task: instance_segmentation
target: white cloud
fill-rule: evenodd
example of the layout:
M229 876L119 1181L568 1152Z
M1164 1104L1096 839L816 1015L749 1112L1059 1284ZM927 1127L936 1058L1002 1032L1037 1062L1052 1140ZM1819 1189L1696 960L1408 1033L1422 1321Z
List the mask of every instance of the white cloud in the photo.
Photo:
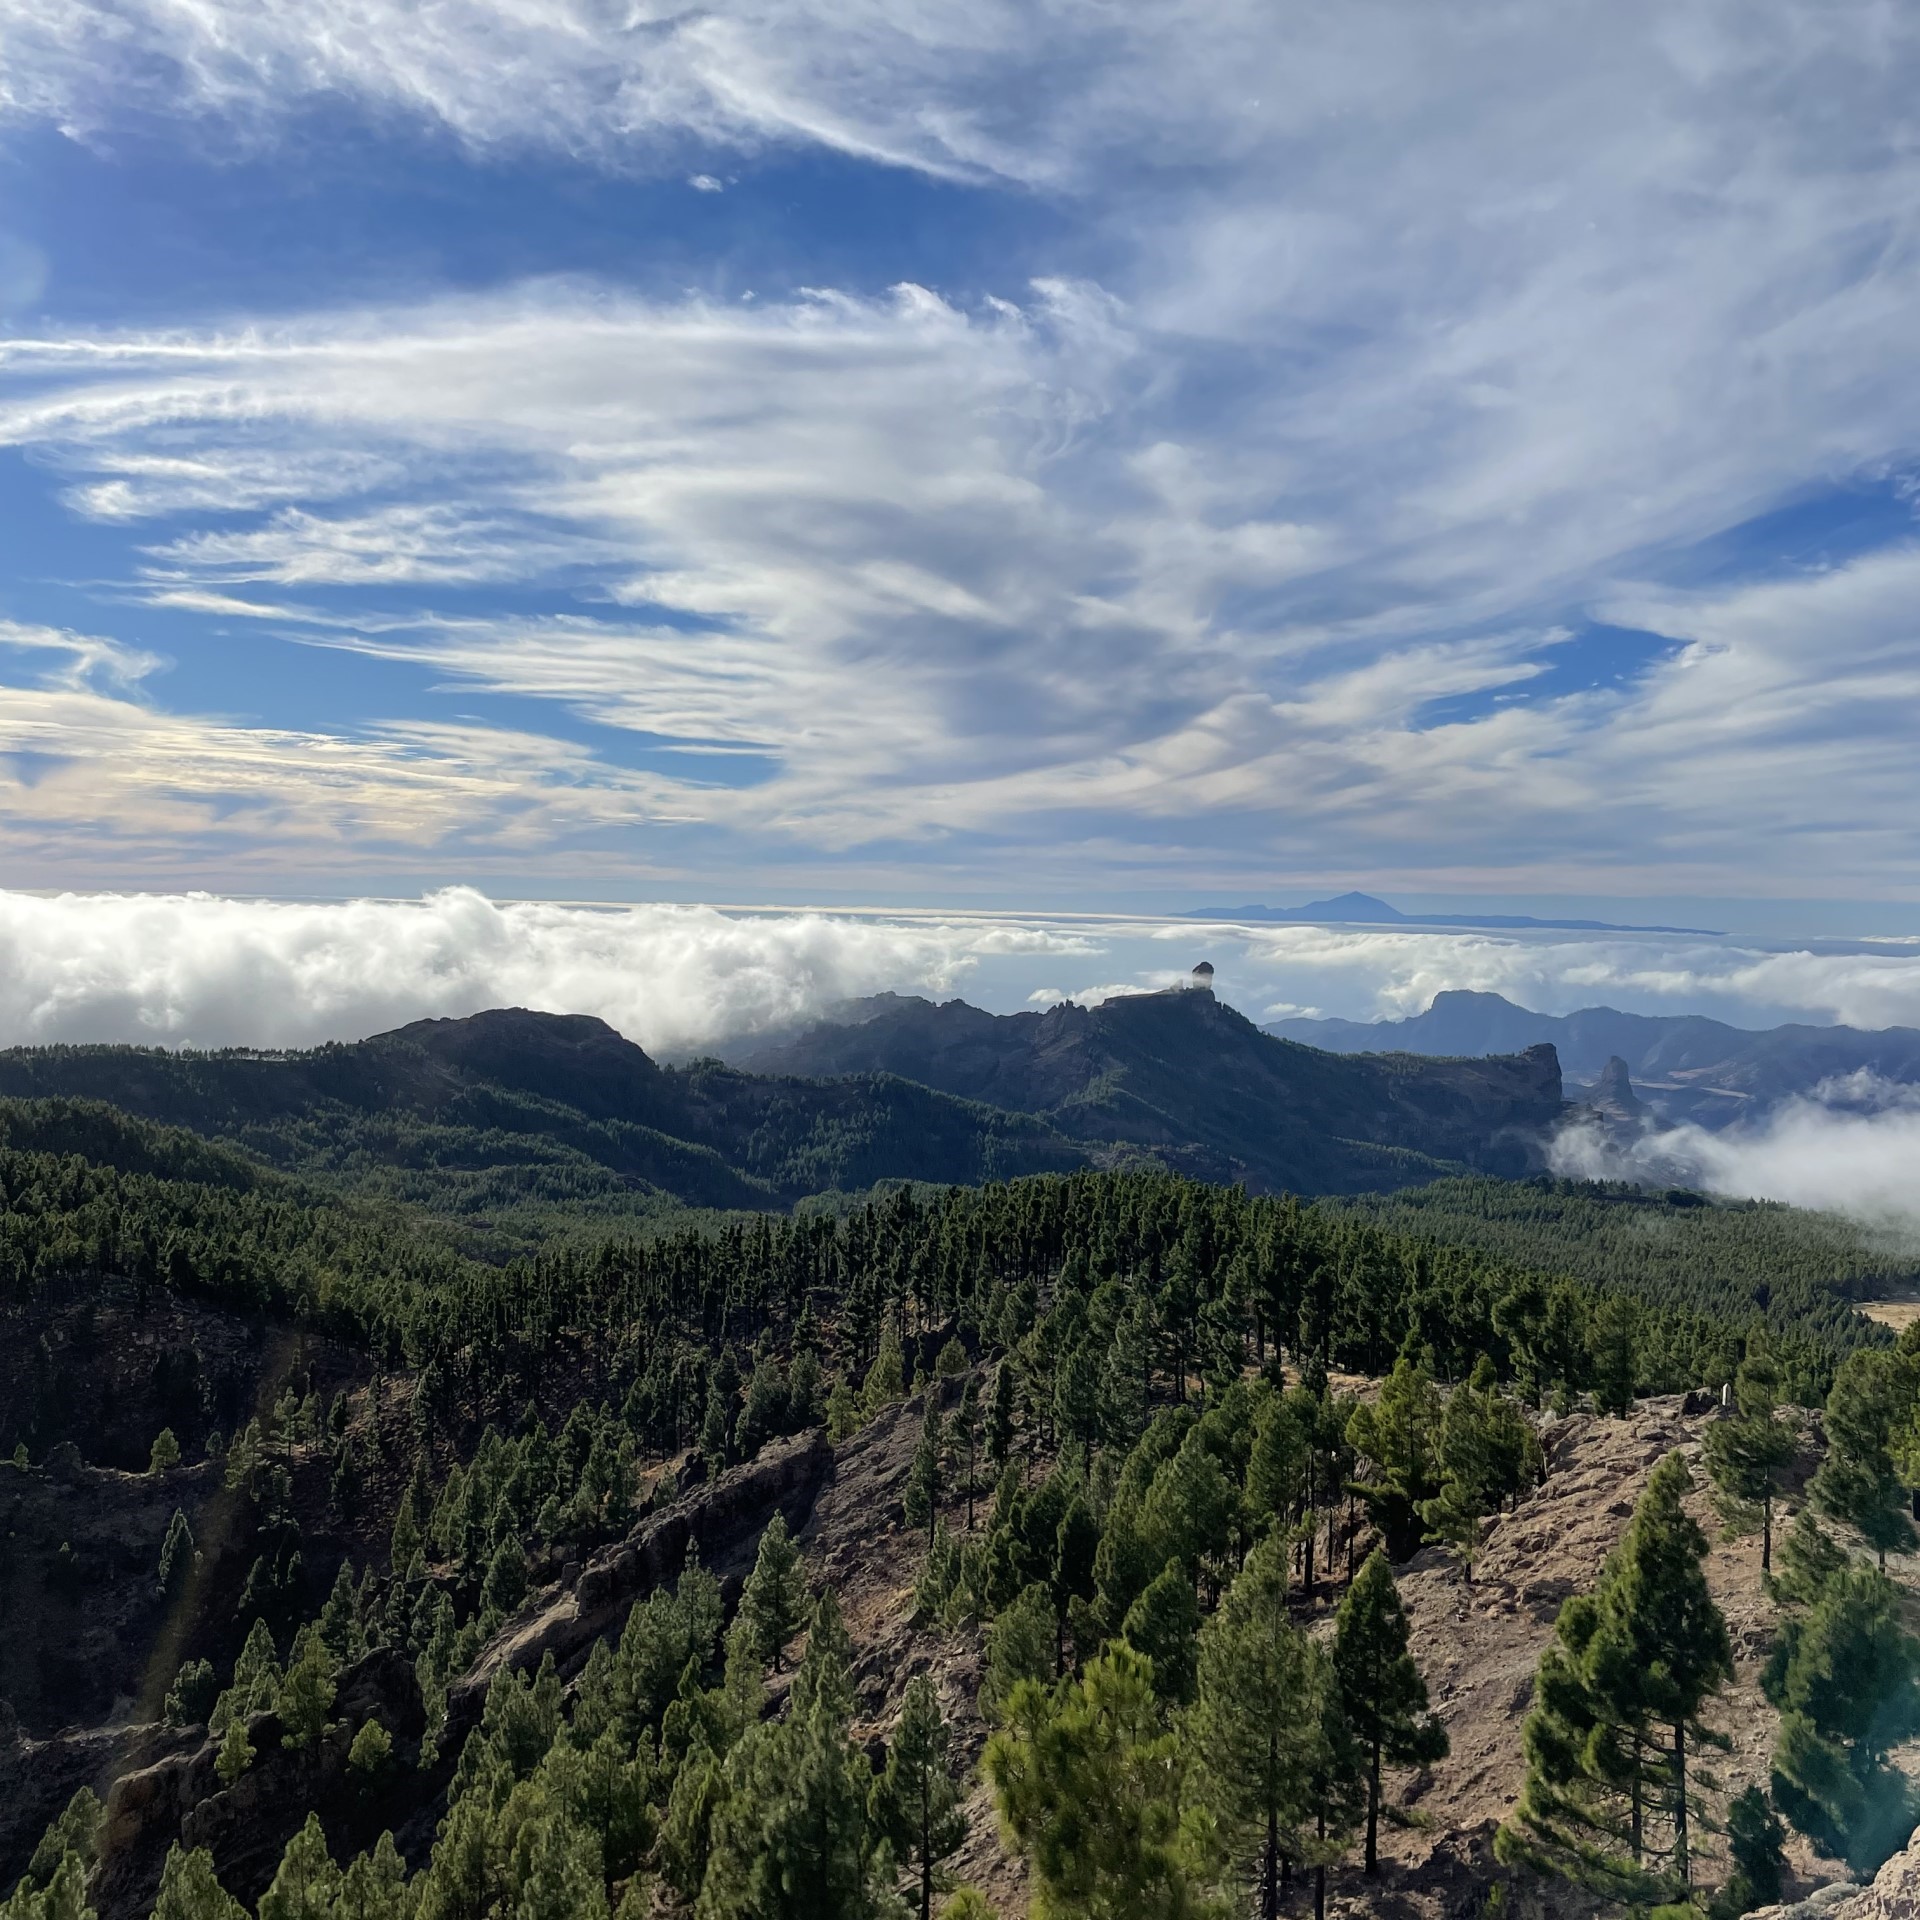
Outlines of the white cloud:
M1045 929L991 921L892 921L810 914L735 916L700 907L582 908L540 904L495 904L471 889L452 888L415 902L273 903L195 896L0 894L0 1044L117 1040L170 1045L304 1045L355 1038L421 1017L461 1015L504 1004L599 1016L651 1051L684 1051L817 1013L839 1000L888 988L948 991L987 955L1074 953L1081 942Z
M1659 939L1539 938L1293 928L1235 935L1191 924L983 912L754 910L652 904L602 908L493 900L465 887L414 900L289 904L203 894L0 894L0 1042L128 1039L180 1044L303 1044L362 1035L410 1018L512 1004L599 1015L649 1048L685 1051L815 1014L841 999L884 990L962 996L995 1007L1081 1003L1182 983L1191 958L1212 958L1222 999L1265 1019L1320 1007L1352 1012L1413 1010L1440 986L1494 987L1550 1011L1607 1001L1655 1012L1704 1003L1747 1024L1863 1013L1867 1004L1920 1025L1920 952L1821 955ZM1920 1094L1852 1084L1823 1090L1821 1116L1883 1118ZM1766 1178L1784 1182L1797 1135L1779 1133ZM376 797L399 774L378 767L359 776ZM357 776L344 749L343 789Z
M1309 999L1346 1017L1398 1019L1425 1011L1436 993L1455 989L1498 993L1535 1011L1562 1014L1598 1004L1645 1013L1705 1012L1739 1026L1758 1027L1794 1019L1867 1028L1920 1024L1920 951L1911 945L1836 943L1820 948L1662 935L1541 934L1290 926L1238 928L1242 968L1254 974L1246 995L1279 990L1295 1001Z
M1920 1089L1876 1081L1872 1075L1852 1075L1774 1108L1758 1129L1715 1133L1693 1126L1658 1131L1632 1142L1615 1139L1590 1124L1569 1125L1554 1142L1551 1158L1557 1172L1580 1178L1624 1178L1657 1183L1681 1182L1735 1197L1767 1199L1843 1213L1871 1224L1911 1231L1920 1228Z
M75 691L91 688L96 679L115 689L130 689L164 664L158 656L101 636L81 634L70 630L0 620L0 647L28 655L51 654L65 663L50 676L53 685Z
M1642 592L1608 609L1675 634L1675 657L1626 690L1545 698L1439 727L1422 718L1429 702L1528 687L1567 639L1564 627L1515 625L1477 638L1418 641L1226 617L1236 594L1284 591L1333 549L1299 521L1255 518L1150 426L1138 457L1113 461L1143 425L1129 393L1165 350L1127 335L1113 306L1075 288L1040 289L1029 309L966 314L912 288L878 304L823 297L753 309L650 304L547 286L508 299L332 317L266 334L109 338L0 347L0 437L60 461L82 508L121 517L222 508L223 522L148 549L146 591L155 604L275 619L320 643L439 670L450 683L562 701L594 721L688 745L751 748L775 761L775 777L744 789L655 782L653 811L827 846L969 831L1032 839L1099 817L1161 844L1199 818L1219 843L1258 842L1276 821L1312 822L1318 858L1382 874L1425 849L1493 841L1509 878L1658 872L1703 891L1761 844L1771 873L1867 883L1908 871L1916 778L1905 743L1920 687L1900 640L1917 559L1896 549L1815 579L1692 599ZM323 604L328 587L527 582L568 566L594 566L633 617L354 616ZM300 605L246 594L258 584L302 589ZM1799 797L1818 778L1829 804L1811 814ZM390 498L397 475L430 498Z
M591 567L632 621L364 622L352 644L474 685L565 702L606 725L766 751L777 772L750 790L685 789L673 810L740 833L835 850L877 838L1096 841L1155 873L1309 865L1471 887L1827 891L1911 890L1920 806L1911 554L1702 598L1626 586L1661 555L1830 482L1884 477L1920 450L1920 390L1910 377L1920 159L1906 133L1920 31L1873 0L1604 6L1099 6L749 0L673 14L604 5L242 0L0 0L0 102L88 134L157 112L260 140L322 93L437 125L478 148L537 145L681 179L706 155L797 143L1050 195L1104 282L954 296L652 303L571 288L165 335L13 343L0 362L0 437L60 469L75 509L107 521L217 515L146 556L151 593L171 608L243 601L246 586L501 586ZM1569 615L1593 607L1673 635L1676 652L1624 687L1548 692ZM1434 725L1449 699L1478 717Z

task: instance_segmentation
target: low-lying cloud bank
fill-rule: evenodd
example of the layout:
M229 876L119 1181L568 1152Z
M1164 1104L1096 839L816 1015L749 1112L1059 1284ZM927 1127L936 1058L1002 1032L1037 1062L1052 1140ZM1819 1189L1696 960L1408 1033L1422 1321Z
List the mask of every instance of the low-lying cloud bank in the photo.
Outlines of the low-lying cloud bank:
M1864 1222L1907 1232L1920 1232L1920 1089L1861 1073L1823 1082L1810 1096L1783 1103L1750 1131L1711 1132L1693 1125L1653 1131L1630 1143L1612 1137L1598 1124L1583 1121L1564 1128L1551 1147L1554 1170L1570 1177L1687 1185L1728 1196L1774 1200L1847 1214Z
M124 1041L171 1046L302 1046L363 1036L425 1016L458 1016L505 1004L597 1015L652 1052L682 1051L814 1014L838 1000L885 989L947 991L985 958L1086 952L1077 936L1004 922L875 921L806 913L758 916L671 905L602 908L492 902L473 890L453 887L417 902L277 903L190 896L0 896L0 1044Z

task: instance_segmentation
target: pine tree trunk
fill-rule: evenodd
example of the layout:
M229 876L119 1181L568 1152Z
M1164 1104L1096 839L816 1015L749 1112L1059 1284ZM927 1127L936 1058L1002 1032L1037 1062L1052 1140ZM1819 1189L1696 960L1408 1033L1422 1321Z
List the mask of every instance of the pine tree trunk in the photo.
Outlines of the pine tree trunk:
M1262 1911L1263 1920L1278 1920L1279 1835L1277 1805L1270 1789L1267 1808L1267 1830L1264 1861ZM1270 1774L1274 1764L1277 1741L1270 1736L1269 1755Z
M1325 1905L1327 1869L1323 1856L1315 1865L1315 1920L1325 1920ZM1317 1836L1323 1843L1326 1835L1326 1811L1323 1803L1317 1813Z
M1674 1819L1675 1829L1675 1857L1683 1887L1690 1887L1690 1866L1688 1816L1686 1733L1685 1722L1675 1724L1673 1753L1676 1791Z
M1312 1461L1309 1456L1305 1501L1307 1521L1304 1543L1303 1580L1303 1595L1310 1610L1314 1599L1313 1541L1315 1529L1316 1509L1314 1497L1315 1492Z
M1763 1497L1763 1536L1762 1569L1763 1573L1770 1571L1771 1559L1771 1531L1773 1498L1770 1483Z
M1377 1873L1377 1830L1380 1793L1381 1759L1381 1742L1377 1736L1372 1744L1370 1756L1364 1871L1370 1876Z
M1643 1819L1639 1757L1636 1743L1634 1759L1634 1772L1631 1788L1630 1842L1632 1859L1636 1866L1641 1865L1643 1853Z

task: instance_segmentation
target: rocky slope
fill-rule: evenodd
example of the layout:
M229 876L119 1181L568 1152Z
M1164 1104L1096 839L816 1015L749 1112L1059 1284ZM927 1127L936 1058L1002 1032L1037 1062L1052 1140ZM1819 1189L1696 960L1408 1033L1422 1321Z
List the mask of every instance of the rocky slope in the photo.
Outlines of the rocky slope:
M1369 1884L1349 1866L1332 1876L1332 1912L1433 1920L1478 1913L1490 1887L1509 1878L1492 1860L1492 1837L1521 1783L1520 1731L1536 1666L1562 1599L1592 1583L1653 1466L1671 1450L1697 1460L1712 1406L1674 1398L1643 1402L1625 1420L1578 1414L1548 1424L1543 1436L1551 1470L1544 1485L1487 1525L1484 1552L1471 1588L1448 1557L1431 1548L1399 1571L1418 1657L1451 1740L1449 1757L1429 1770L1392 1775L1382 1875ZM878 1751L914 1675L932 1674L964 1758L976 1762L988 1731L975 1705L983 1664L980 1635L914 1624L910 1599L925 1540L902 1521L901 1496L925 1402L913 1398L835 1448L817 1432L769 1447L756 1461L688 1491L621 1541L531 1595L449 1697L453 1730L476 1721L490 1676L502 1666L529 1667L551 1652L564 1675L578 1671L597 1636L617 1631L634 1601L677 1572L690 1545L735 1593L767 1520L779 1510L797 1527L812 1581L835 1585L856 1647L857 1735ZM98 1893L105 1920L143 1915L166 1844L176 1835L211 1847L226 1885L245 1898L258 1893L306 1804L317 1805L337 1846L365 1845L380 1825L394 1825L413 1858L423 1857L452 1760L396 1776L374 1807L347 1780L343 1757L355 1726L375 1711L401 1736L403 1758L421 1725L414 1679L404 1660L378 1652L342 1678L337 1730L314 1753L280 1754L267 1715L253 1729L262 1761L229 1790L212 1776L213 1746L140 1723L31 1741L16 1727L0 1729L0 1838L13 1858L77 1783L119 1777L109 1796L108 1857ZM1731 1744L1718 1768L1729 1793L1765 1776L1774 1720L1756 1685L1775 1619L1760 1584L1756 1541L1716 1543L1707 1574L1732 1631L1739 1672L1712 1717ZM954 1867L1008 1917L1025 1911L1024 1873L1002 1846L984 1787L974 1785L970 1836ZM1841 1910L1845 1920L1890 1920L1919 1913L1920 1857L1869 1904ZM1515 1877L1506 1911L1533 1920L1587 1912L1566 1890ZM1797 1845L1794 1862L1802 1895L1838 1875ZM1305 1613L1325 1631L1338 1593L1323 1588ZM964 1505L953 1504L948 1523L964 1527Z

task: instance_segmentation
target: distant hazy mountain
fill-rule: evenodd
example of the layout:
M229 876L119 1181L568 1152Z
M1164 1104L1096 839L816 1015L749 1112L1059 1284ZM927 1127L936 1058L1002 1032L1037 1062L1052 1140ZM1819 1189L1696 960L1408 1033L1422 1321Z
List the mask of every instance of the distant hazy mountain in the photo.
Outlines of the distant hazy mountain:
M1190 919L1251 923L1323 923L1524 929L1689 934L1718 937L1713 930L1663 926L1621 925L1585 919L1545 919L1528 916L1404 912L1368 894L1351 892L1295 908L1278 908L1261 905L1196 909L1183 916Z
M1920 1030L1901 1028L1874 1031L1792 1024L1756 1032L1697 1015L1648 1016L1596 1006L1561 1017L1535 1013L1492 993L1454 991L1439 993L1427 1012L1404 1020L1373 1023L1291 1018L1263 1029L1276 1036L1341 1053L1409 1052L1474 1058L1544 1043L1556 1047L1573 1098L1603 1074L1611 1057L1623 1062L1639 1094L1664 1118L1721 1127L1796 1094L1809 1093L1824 1080L1865 1070L1897 1082L1920 1082Z
M816 1077L892 1073L958 1097L1045 1118L1060 1133L1082 1142L1143 1148L1197 1173L1306 1192L1353 1191L1427 1177L1437 1159L1503 1172L1522 1172L1562 1105L1558 1063L1546 1047L1508 1061L1356 1061L1275 1041L1208 992L1177 991L1118 997L1091 1009L1067 1003L1043 1012L996 1016L962 1003L886 995L855 1003L806 1032L734 1047L732 1062L756 1072Z

